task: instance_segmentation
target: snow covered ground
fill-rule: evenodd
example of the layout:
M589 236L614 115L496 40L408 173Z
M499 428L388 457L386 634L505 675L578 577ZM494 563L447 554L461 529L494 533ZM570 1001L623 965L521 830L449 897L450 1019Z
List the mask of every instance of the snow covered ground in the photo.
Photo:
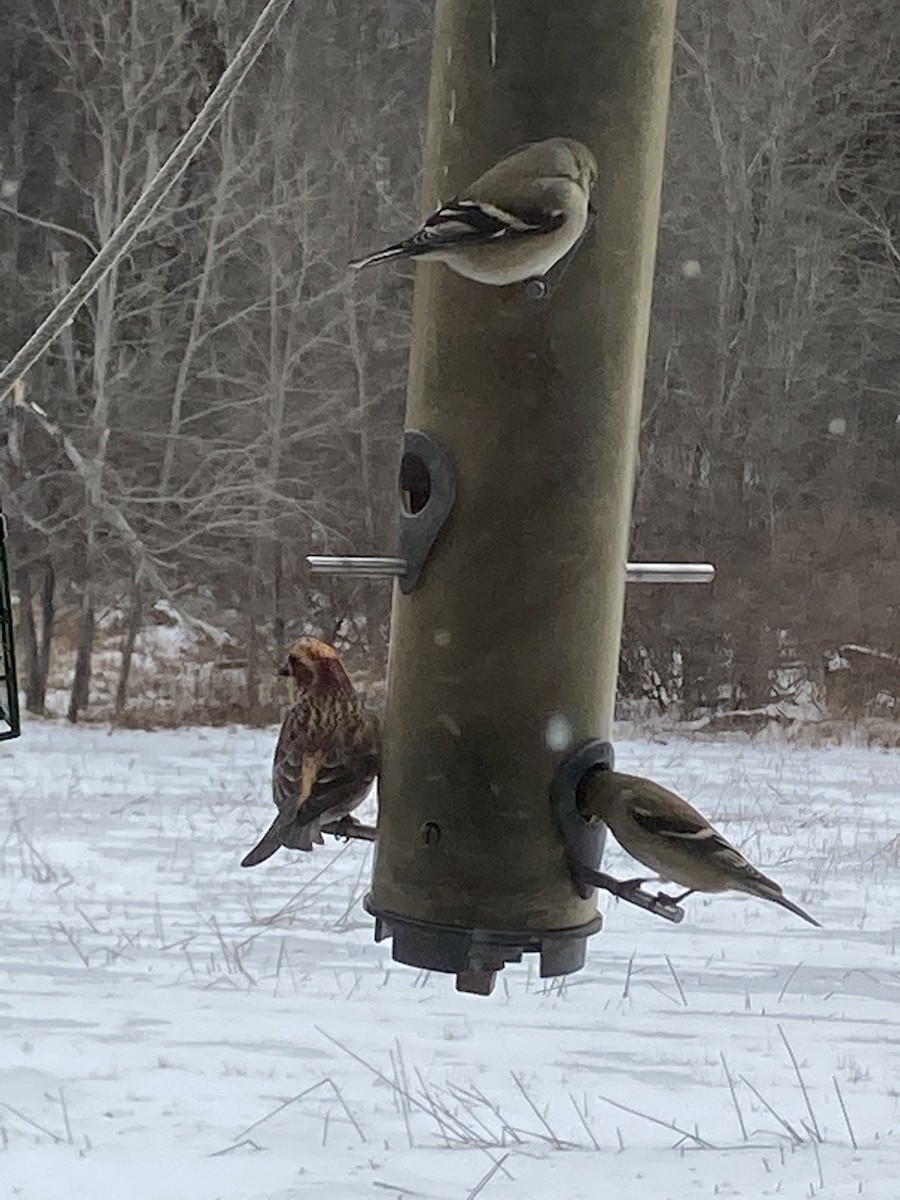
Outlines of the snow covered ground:
M741 897L689 900L686 922L677 927L605 898L606 929L592 940L587 969L565 981L541 981L528 963L507 968L490 1000L456 994L452 979L393 965L358 903L369 878L371 846L331 844L309 857L281 854L254 872L237 867L269 816L267 778L273 733L217 729L139 734L32 722L20 741L0 748L0 1196L39 1200L288 1200L304 1197L536 1200L564 1193L568 1200L683 1200L688 1197L864 1197L895 1200L900 1193L900 969L896 941L900 903L900 753L841 748L809 750L775 745L619 741L618 764L672 784L699 806L827 927L818 932L779 908ZM605 860L612 871L630 870L617 850Z

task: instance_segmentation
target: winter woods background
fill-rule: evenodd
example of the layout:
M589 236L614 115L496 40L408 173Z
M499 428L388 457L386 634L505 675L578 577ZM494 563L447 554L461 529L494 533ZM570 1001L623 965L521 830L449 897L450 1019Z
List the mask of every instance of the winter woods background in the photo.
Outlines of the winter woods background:
M55 683L73 683L56 709L142 721L156 715L270 716L272 662L285 639L306 629L348 643L351 662L383 668L389 588L310 579L302 562L306 552L390 552L412 289L409 269L347 275L347 258L392 238L414 221L429 62L431 6L423 0L388 0L375 6L295 5L222 122L134 248L25 383L29 392L72 437L88 465L80 470L23 414L5 410L0 428L0 490L10 523L22 674L29 709L41 712ZM865 708L879 692L899 695L900 499L900 7L858 0L681 0L632 556L714 561L720 574L714 589L630 589L621 691L696 710L763 705L786 680L821 679L823 663L849 642L879 651L870 685L831 693L833 703ZM105 241L199 107L260 8L254 0L2 0L0 94L0 356L9 356Z

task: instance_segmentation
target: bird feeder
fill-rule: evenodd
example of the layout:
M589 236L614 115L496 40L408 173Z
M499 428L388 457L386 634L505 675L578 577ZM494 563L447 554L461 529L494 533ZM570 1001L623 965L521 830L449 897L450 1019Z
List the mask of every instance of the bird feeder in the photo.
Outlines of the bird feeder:
M536 951L544 977L570 973L584 965L586 938L601 926L594 899L603 837L576 814L578 784L588 772L613 763L610 742L626 577L709 579L709 566L626 563L653 271L676 0L573 0L558 6L539 0L437 0L423 203L430 212L517 144L562 134L583 141L598 158L597 220L582 245L556 269L543 300L523 286L490 287L463 279L438 264L417 267L406 438L400 472L400 553L393 558L317 560L318 569L395 577L375 867L366 906L376 919L376 938L391 938L393 958L416 967L454 973L459 989L487 994L504 964Z
M18 737L21 731L20 726L12 613L12 604L6 550L6 521L0 506L0 741Z

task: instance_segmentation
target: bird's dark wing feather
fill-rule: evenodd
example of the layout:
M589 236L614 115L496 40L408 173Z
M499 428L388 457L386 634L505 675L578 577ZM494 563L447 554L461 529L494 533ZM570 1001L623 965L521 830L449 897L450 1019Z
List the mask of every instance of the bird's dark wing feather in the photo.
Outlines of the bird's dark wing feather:
M455 245L487 243L501 239L505 241L526 235L548 233L560 227L566 221L563 212L550 212L540 209L498 208L472 201L456 200L446 204L426 220L421 229L403 244L410 254L424 253Z
M697 821L688 816L681 816L670 812L658 813L633 804L630 810L634 821L647 832L673 842L691 842L691 852L727 861L730 867L754 874L759 874L735 848L711 826Z
M700 825L694 820L669 813L657 813L633 803L631 810L635 821L646 831L657 835L688 838L699 838L717 836L711 827Z
M310 706L304 702L299 702L290 709L283 722L275 752L273 768L273 797L280 812L285 819L292 820L301 797L304 763L310 750L309 732L311 721Z
M549 211L539 208L528 208L516 206L505 206L504 211L521 224L521 228L517 227L508 228L508 237L526 233L532 233L543 234L552 232L560 228L566 221L565 213L560 210Z
M297 820L302 823L308 823L357 796L362 791L367 790L377 772L377 760L373 755L325 763L319 771L309 795L298 809Z

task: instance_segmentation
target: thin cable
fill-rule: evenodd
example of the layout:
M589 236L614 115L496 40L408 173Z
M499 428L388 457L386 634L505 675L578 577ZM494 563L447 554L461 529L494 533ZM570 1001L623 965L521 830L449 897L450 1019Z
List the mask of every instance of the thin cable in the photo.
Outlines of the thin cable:
M226 69L189 128L124 219L77 281L0 372L0 407L12 390L15 382L26 374L59 335L79 309L94 292L106 274L128 249L214 127L291 4L294 0L268 0L254 26ZM44 409L23 397L16 401L18 406L46 419Z

